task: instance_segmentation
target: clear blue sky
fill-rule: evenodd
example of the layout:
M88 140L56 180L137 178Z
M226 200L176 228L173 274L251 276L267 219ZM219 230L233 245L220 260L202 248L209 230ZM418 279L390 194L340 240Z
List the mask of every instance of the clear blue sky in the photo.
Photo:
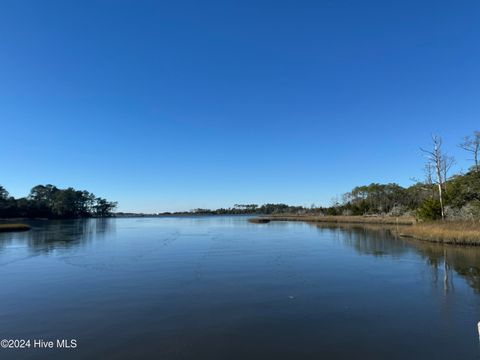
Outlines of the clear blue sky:
M61 187L72 186L118 202L121 211L159 211L228 206L238 203L282 202L301 205L329 204L331 198L361 184L376 182L397 182L404 186L423 173L419 146L428 146L431 132L443 136L446 149L458 159L457 171L467 167L466 157L456 146L462 137L480 128L480 1L467 1L132 1L36 1L8 0L0 2L0 183L15 196L25 196L33 185L51 183Z

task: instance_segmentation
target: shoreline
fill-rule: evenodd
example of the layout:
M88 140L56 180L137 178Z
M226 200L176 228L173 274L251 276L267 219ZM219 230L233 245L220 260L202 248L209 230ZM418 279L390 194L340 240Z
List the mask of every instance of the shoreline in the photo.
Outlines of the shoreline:
M25 224L19 224L16 223L12 224L0 224L0 233L7 232L21 232L30 230L31 228L29 225Z
M248 222L256 224L264 224L274 221L290 221L303 222L312 224L351 225L363 226L372 225L385 227L390 229L395 236L403 238L442 244L448 244L466 246L480 246L480 221L447 221L417 222L415 218L404 216L399 217L379 216L330 216L308 215L287 215L235 214L234 216L242 216L249 217ZM30 226L25 224L13 223L12 222L26 221L30 220L37 221L52 221L65 219L25 218L14 218L6 219L2 218L0 221L0 232L21 231L29 230ZM183 214L169 215L163 214L152 216L114 216L108 218L136 218L188 217L211 216L231 216L233 215L205 214Z
M300 221L312 223L335 223L358 224L374 224L397 225L414 225L416 222L415 218L406 216L400 217L374 216L326 216L304 215L261 215L253 219L259 219L271 221Z
M440 221L424 222L418 223L413 217L406 217L356 216L318 216L296 215L271 215L269 216L262 216L252 219L251 223L264 223L272 221L301 221L312 224L361 225L372 225L387 226L395 236L403 238L441 244L447 244L465 246L480 246L480 221ZM401 225L401 228L396 227Z

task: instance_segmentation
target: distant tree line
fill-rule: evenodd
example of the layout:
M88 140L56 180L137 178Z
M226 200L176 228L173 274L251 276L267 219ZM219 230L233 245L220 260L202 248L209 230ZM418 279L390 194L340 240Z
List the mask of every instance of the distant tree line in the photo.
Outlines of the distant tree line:
M28 196L16 199L10 196L7 190L2 186L0 186L0 218L10 218L14 217L63 219L89 217L105 217L112 216L117 203L96 196L88 191L76 190L70 187L66 189L60 189L53 185L38 185L32 188Z
M298 213L305 212L305 208L301 206L292 206L281 203L277 204L265 204L260 206L255 204L236 204L231 208L222 208L213 210L200 208L192 210L191 213L196 214L228 215L227 214L233 215L250 214L277 214L294 213Z
M284 204L266 204L259 206L255 204L237 205L231 208L223 208L214 210L204 209L195 209L188 213L193 214L308 214L325 215L384 215L391 216L412 215L421 220L452 219L480 219L480 131L475 131L473 135L465 137L458 146L469 154L472 165L467 172L451 175L450 171L455 163L455 159L443 151L442 140L439 136L432 136L431 148L421 149L426 161L424 170L425 176L423 180L416 180L414 184L408 187L403 187L394 183L385 184L373 183L369 185L358 186L332 202L330 207L317 207L313 205L311 207L291 206Z
M480 165L479 161L480 149L480 131L475 131L472 136L466 136L458 146L469 154L472 165L466 173L450 175L450 171L455 163L455 159L444 151L442 145L442 139L438 136L432 136L432 143L429 149L420 148L426 159L424 170L425 178L409 187L405 188L395 184L378 184L374 183L369 185L356 187L351 192L344 194L341 202L337 202L327 211L336 214L363 215L374 214L397 215L409 214L414 215L420 220L453 219L480 219Z
M117 212L115 216L124 217L146 217L157 216L180 215L248 215L263 214L267 215L272 214L298 214L305 213L311 210L300 206L292 206L281 203L276 204L265 204L260 206L256 204L236 204L232 207L228 208L211 209L199 208L188 211L166 212L152 214L146 213L133 213Z
M420 148L426 159L423 180L416 180L414 184L407 188L394 183L384 184L375 183L355 187L327 207L315 207L291 206L283 203L258 205L254 204L235 204L232 208L208 209L195 209L188 212L164 213L155 215L177 215L276 214L354 215L384 215L391 216L412 215L421 220L452 219L480 219L480 131L475 131L472 135L464 138L459 147L467 152L472 165L468 172L450 175L450 172L456 160L442 149L442 139L438 136L432 136L432 144L428 149ZM10 196L4 187L0 186L0 218L17 217L66 218L120 216L150 216L150 214L113 213L117 203L100 198L89 192L76 190L72 188L60 189L52 185L38 185L31 189L28 197L16 199Z

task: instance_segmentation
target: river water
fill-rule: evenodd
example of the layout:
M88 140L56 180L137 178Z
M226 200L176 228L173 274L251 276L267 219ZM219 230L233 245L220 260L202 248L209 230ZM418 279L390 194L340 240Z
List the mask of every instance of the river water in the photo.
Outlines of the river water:
M97 219L69 221L37 221L30 232L0 234L0 339L30 340L30 347L0 349L0 359L366 359L478 359L480 346L477 324L480 319L480 248L446 246L394 238L387 229L372 227L313 225L297 222L274 222L267 224L250 224L245 216L232 217L184 217ZM54 341L53 349L40 347L41 342ZM57 340L66 340L60 349Z

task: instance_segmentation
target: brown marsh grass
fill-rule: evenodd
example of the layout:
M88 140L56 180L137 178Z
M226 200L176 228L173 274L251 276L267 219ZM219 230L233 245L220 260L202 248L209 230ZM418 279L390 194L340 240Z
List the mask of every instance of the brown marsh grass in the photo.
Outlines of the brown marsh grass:
M25 231L30 230L30 226L25 224L0 224L0 232L6 232L21 231Z
M269 223L270 221L270 219L264 218L251 218L247 220L250 221L248 222L260 224L265 223Z
M260 219L266 219L272 221L303 221L317 223L338 223L361 224L378 224L401 225L411 225L416 222L415 218L406 216L400 217L376 216L323 216L301 215L271 215L258 218Z
M443 243L465 245L480 245L480 221L436 221L434 222L428 222L420 223L407 227L403 227L398 231L398 235L423 240L434 242Z
M437 221L417 223L414 217L400 217L374 216L322 216L300 215L271 215L252 219L250 220L261 219L272 221L303 221L315 224L350 225L368 226L373 225L387 226L394 235L413 238L419 240L439 243L463 245L480 245L480 221Z

